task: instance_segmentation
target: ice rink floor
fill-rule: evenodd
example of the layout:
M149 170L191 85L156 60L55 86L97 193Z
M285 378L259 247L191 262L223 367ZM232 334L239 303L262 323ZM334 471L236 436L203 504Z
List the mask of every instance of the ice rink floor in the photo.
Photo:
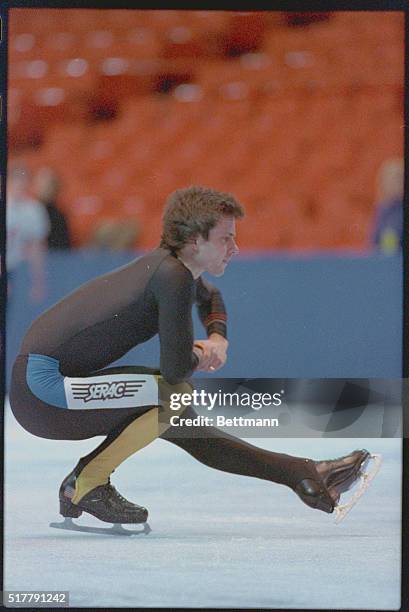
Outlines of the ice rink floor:
M149 509L152 533L132 538L61 531L49 528L50 521L58 521L58 486L79 459L98 445L103 438L74 442L42 440L25 432L6 408L4 590L69 590L71 607L199 607L329 609L400 609L401 519L401 440L395 439L251 439L251 443L272 450L319 459L339 456L359 447L382 453L384 459L380 472L365 495L340 525L335 525L332 516L308 508L287 488L259 480L219 472L202 465L174 445L158 440L126 461L113 475L112 482L123 495ZM90 525L94 519L83 515L78 521Z

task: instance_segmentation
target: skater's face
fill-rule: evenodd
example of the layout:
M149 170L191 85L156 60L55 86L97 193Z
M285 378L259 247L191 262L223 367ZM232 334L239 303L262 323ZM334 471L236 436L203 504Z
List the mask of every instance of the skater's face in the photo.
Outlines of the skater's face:
M222 276L226 267L233 255L237 254L239 250L235 241L236 236L235 221L234 217L224 216L218 222L209 232L208 239L198 236L195 240L195 263L199 269L214 276Z

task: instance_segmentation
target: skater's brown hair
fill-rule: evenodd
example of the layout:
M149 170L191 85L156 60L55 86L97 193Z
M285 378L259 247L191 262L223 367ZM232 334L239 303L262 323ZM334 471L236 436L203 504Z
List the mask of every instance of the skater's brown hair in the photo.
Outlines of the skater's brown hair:
M208 240L209 232L223 216L229 216L235 218L241 218L245 215L243 207L231 194L200 186L191 186L191 187L177 190L168 196L163 215L163 227L160 246L177 252L186 244L199 235Z

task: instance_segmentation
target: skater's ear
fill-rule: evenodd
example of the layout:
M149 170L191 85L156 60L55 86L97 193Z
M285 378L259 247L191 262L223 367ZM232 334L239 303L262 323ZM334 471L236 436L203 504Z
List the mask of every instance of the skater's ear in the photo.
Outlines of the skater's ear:
M198 249L198 246L196 238L192 238L185 244L183 250L181 251L190 256L196 253Z

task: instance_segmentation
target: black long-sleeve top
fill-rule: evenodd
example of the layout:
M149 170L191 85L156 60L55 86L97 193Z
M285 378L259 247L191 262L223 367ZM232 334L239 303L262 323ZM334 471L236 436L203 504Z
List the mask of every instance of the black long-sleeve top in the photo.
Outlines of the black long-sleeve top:
M46 311L34 321L23 340L21 352L43 354L59 360L61 373L66 376L84 376L107 366L141 343L145 342L158 333L160 341L160 371L169 384L177 384L190 376L199 362L193 350L192 304L197 302L199 316L209 335L214 332L226 337L226 310L219 290L200 277L195 281L192 274L176 256L166 249L159 248L124 266L90 281L80 287Z

